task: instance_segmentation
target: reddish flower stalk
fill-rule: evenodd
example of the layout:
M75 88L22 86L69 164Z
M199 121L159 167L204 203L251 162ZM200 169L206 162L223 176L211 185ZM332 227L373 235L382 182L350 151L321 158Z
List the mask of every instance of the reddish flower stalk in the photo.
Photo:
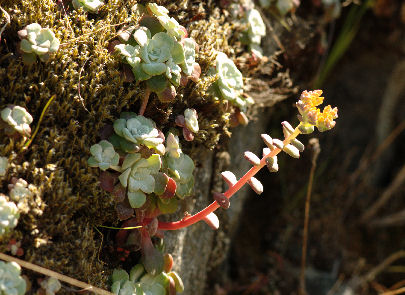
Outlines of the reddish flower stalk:
M220 208L220 205L215 201L208 206L206 208L191 216L186 217L179 221L173 222L158 222L158 229L165 230L175 230L189 226L197 222L202 220L209 214ZM261 169L266 165L266 158L273 157L280 153L282 149L276 148L275 149L263 157L260 162L260 165L254 166L241 178L223 194L229 199L231 197L238 191ZM288 145L288 144L300 134L299 127L301 126L297 126L292 134L289 135L283 142L284 146Z

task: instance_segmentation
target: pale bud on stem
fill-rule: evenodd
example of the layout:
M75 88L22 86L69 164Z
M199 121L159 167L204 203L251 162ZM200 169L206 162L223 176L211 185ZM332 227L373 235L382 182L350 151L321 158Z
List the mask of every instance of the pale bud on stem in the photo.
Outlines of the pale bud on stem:
M278 148L282 150L283 150L284 146L283 142L281 140L277 139L273 139L273 144Z
M270 172L277 172L279 168L277 158L277 156L273 156L275 157L270 157L266 158L266 164Z
M228 185L230 187L236 184L237 180L235 175L230 171L223 171L221 174L223 179Z
M260 159L253 153L249 151L246 151L244 154L244 158L250 162L251 164L256 166L260 165Z
M299 158L300 156L299 151L294 145L290 144L287 144L289 145L284 146L283 151L287 153L289 155L294 158Z
M260 195L263 191L263 186L259 180L254 177L251 177L248 181L248 183L255 192Z
M272 138L267 134L261 134L261 137L264 142L271 151L275 149L275 147L274 147Z
M203 221L207 223L207 225L211 227L212 229L217 230L219 227L219 220L217 216L212 212L211 212L202 219Z

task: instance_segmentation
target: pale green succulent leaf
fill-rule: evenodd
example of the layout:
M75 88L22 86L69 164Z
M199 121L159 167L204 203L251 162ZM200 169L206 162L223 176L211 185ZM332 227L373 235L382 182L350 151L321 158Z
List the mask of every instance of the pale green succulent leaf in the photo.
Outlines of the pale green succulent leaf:
M129 191L128 194L128 199L130 204L132 208L140 208L146 201L146 196L142 191L138 190L139 191Z
M167 161L166 161L168 168L176 172L179 176L181 182L185 182L191 178L193 174L192 174L195 167L193 160L187 155L183 153L181 153L179 158L166 157Z
M120 182L122 185L122 186L127 187L128 183L128 179L131 171L131 169L129 168L127 169L118 177Z
M146 81L148 88L153 92L159 93L161 92L168 86L168 82L165 76L161 75L157 76L155 76Z
M183 63L185 59L185 52L182 45L179 42L175 42L173 47L171 51L171 55L174 63L179 64Z
M186 197L191 195L193 191L194 183L194 177L192 176L188 181L184 183L179 181L176 181L177 186L176 191L176 195L180 198L182 199Z

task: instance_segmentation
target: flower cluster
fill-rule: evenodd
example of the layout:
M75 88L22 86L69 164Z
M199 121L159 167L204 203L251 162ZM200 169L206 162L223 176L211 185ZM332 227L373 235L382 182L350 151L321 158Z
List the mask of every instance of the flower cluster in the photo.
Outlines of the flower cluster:
M21 39L20 48L23 53L23 60L27 63L31 63L35 62L37 55L41 61L47 61L52 53L56 52L58 50L60 43L59 39L56 38L54 33L48 28L42 28L38 23L33 23L28 25L22 30L18 31L18 35Z
M156 93L161 101L166 102L173 100L176 95L175 88L188 79L197 81L201 73L201 69L195 58L198 47L194 40L190 38L186 38L187 32L174 18L168 16L168 9L150 2L145 9L149 14L144 15L137 27L133 26L121 31L120 40L126 43L120 44L115 46L115 50L120 54L123 59L131 68L135 78L138 81L146 81L147 88L151 91Z
M310 133L314 130L314 126L316 126L320 132L326 131L332 129L336 123L334 119L338 118L337 112L337 108L332 108L330 105L326 106L322 112L320 110L317 106L323 103L322 90L315 90L313 91L303 91L300 97L300 99L296 104L299 111L300 112L299 119L301 123L300 130L303 133Z

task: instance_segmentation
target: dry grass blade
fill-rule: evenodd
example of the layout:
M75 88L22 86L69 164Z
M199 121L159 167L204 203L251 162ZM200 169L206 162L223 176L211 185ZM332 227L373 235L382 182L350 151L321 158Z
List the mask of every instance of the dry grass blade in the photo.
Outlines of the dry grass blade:
M382 293L379 295L389 295L404 294L405 292L405 287L395 290Z
M402 185L405 181L405 165L404 165L397 174L394 179L389 186L385 190L379 199L378 199L373 203L361 217L361 221L362 223L366 223L370 221L372 217L374 217L384 204L386 204L393 195Z
M0 259L11 262L16 262L21 266L25 268L42 274L46 276L53 277L59 280L67 283L74 286L81 288L86 291L90 291L100 295L114 295L110 292L83 282L64 275L50 270L42 267L14 257L7 255L3 253L0 253Z
M305 215L303 235L302 255L301 260L301 268L299 286L299 294L303 295L306 294L305 276L306 258L307 249L308 231L309 218L310 204L312 189L313 180L315 172L317 160L320 152L320 147L318 139L312 137L309 142L311 146L312 152L312 158L311 160L312 164L310 172L309 180L306 197L305 206Z
M378 227L393 226L397 226L404 225L405 223L405 209L400 211L392 214L372 221L369 224L369 226Z

